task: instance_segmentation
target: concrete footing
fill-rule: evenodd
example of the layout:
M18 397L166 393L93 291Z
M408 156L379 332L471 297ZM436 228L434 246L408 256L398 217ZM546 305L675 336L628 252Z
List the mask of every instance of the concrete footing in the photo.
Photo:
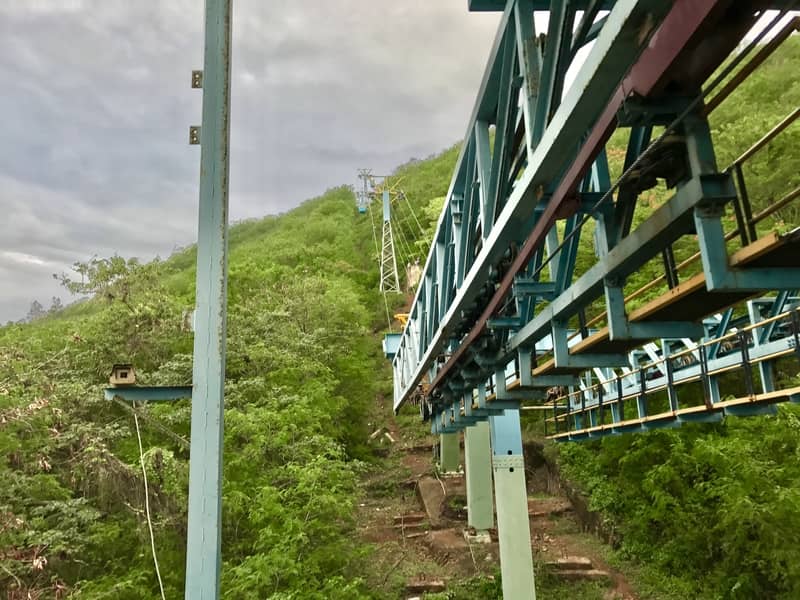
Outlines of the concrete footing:
M464 530L464 537L467 542L471 544L490 544L492 540L489 531L474 531L467 529L469 530Z

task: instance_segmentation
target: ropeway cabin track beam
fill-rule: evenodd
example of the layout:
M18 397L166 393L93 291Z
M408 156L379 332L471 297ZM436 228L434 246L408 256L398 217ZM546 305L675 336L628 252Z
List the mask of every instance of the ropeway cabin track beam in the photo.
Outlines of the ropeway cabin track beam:
M449 337L462 313L478 296L481 288L487 284L489 269L498 262L511 243L520 238L520 224L531 222L538 196L558 178L565 167L565 149L572 147L595 124L636 57L642 52L649 38L671 8L671 4L658 1L625 0L615 3L595 41L594 46L546 128L539 143L532 151L528 166L514 185L500 213L496 215L490 232L483 231L481 248L454 297L447 302L451 290L439 287L437 291L441 317L436 324L431 321L430 303L436 263L434 252L429 255L424 271L428 278L424 277L412 307L408 325L401 341L400 352L395 360L395 411L405 402L420 382L433 361L450 343ZM473 132L492 119L491 113L497 106L497 88L502 69L502 51L505 43L526 43L518 38L511 19L516 3L510 1L503 14L491 56L447 197L451 200L469 167L467 157L473 142ZM449 241L450 213L447 206L438 223L435 242ZM479 160L478 175L486 175L486 164ZM468 346L477 337L476 333L459 347ZM486 227L493 219L485 215L481 223ZM547 207L554 213L558 203L551 202ZM484 205L493 207L497 203L487 199ZM480 178L479 187L483 188L488 182ZM448 308L441 313L442 304Z
M795 288L798 277L794 269L733 272L724 265L724 240L718 225L719 209L737 196L730 176L717 170L699 87L751 27L764 3L753 2L751 8L726 1L676 1L665 8L658 25L649 3L619 3L594 25L602 23L593 50L559 105L558 98L568 61L586 28L579 24L574 40L565 24L576 20L570 3L554 2L549 25L556 34L542 44L530 42L536 35L531 18L525 16L535 3L521 0L507 4L435 238L435 242L394 363L395 411L411 396L422 394L433 402L434 412L457 402L460 394L514 359L517 363L577 313L584 338L588 332L582 308L605 292L612 338L658 339L668 330L691 337L701 334L699 325L690 322L630 323L624 318L624 303L619 282L652 256L662 254L669 288L679 283L672 243L695 226L704 239L702 257L711 290ZM630 232L632 212L638 193L624 180L614 204L603 146L617 126L631 126L626 169L649 153L652 124L665 124L675 117L694 170L664 211L647 226ZM583 215L590 215L598 224L600 247L599 262L577 282L571 282ZM566 359L589 368L615 365L618 356ZM637 20L646 14L647 32L639 25L636 49L626 28ZM538 281L544 256L550 264L550 281ZM704 63L688 68L689 58L703 48ZM553 224L566 218L562 244ZM713 99L715 105L731 91L727 87ZM551 302L545 311L535 309L540 301ZM715 37L713 50L707 51L708 37ZM490 125L495 127L494 145L490 144ZM676 82L685 88L671 95ZM560 356L566 356L560 339Z

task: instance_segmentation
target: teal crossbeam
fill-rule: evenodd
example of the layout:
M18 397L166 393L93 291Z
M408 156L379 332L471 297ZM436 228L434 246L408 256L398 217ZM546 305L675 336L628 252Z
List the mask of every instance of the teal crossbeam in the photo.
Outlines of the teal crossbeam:
M708 290L713 291L738 290L773 290L788 291L800 289L800 265L788 267L766 267L742 269L732 268L729 262L721 220L722 214L718 209L709 211L698 209L693 216L702 252L701 256ZM800 227L782 236L790 240L800 240Z
M105 400L119 399L125 402L132 403L161 402L168 402L192 398L192 386L123 386L105 388L104 393Z
M631 322L625 311L625 301L621 286L605 283L606 310L608 319L609 336L611 340L637 339L646 340L665 338L701 338L705 332L703 324L689 321L659 321ZM599 364L595 366L615 366Z
M529 296L535 296L549 300L555 296L556 286L555 282L543 282L521 278L517 278L514 283L513 288L513 294L518 297Z

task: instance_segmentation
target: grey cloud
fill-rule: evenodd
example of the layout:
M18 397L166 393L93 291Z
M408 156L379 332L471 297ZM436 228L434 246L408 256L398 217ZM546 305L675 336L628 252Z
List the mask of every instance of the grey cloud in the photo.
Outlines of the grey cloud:
M134 2L127 0L0 0L0 78L6 83L0 104L4 119L0 158L0 320L22 317L33 297L44 303L61 292L49 275L90 256L117 253L148 258L191 242L195 236L199 149L187 146L188 126L200 122L201 94L189 88L189 71L202 66L202 1ZM231 215L234 220L284 211L330 187L354 181L358 166L384 172L414 156L426 156L453 143L463 134L496 28L497 15L468 14L465 0L409 1L235 0L234 15L231 175Z

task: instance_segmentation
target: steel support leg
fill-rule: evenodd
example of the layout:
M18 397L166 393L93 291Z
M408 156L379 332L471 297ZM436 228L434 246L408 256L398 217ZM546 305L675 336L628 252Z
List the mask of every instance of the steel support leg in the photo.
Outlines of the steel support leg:
M465 465L468 515L468 525L478 531L485 531L493 527L494 523L492 489L492 479L491 456L489 424L485 420L465 429Z
M775 391L774 371L773 366L775 361L759 361L758 367L763 394L769 393ZM748 301L748 312L750 319L750 323L754 324L762 319L756 312L755 306L752 301ZM763 329L754 329L752 332L752 337L755 349L762 344L761 335Z
M773 365L774 361L762 361L758 363L760 379L763 393L769 393L775 391L775 385Z
M506 410L502 416L490 417L490 423L494 479L497 514L503 597L507 599L522 600L536 600L529 521L519 414L519 410Z
M439 467L441 472L446 473L455 473L459 471L460 461L460 454L459 433L445 433L440 435L440 460Z
M205 41L201 143L201 162L196 295L196 324L194 351L186 583L184 596L188 600L216 600L219 596L221 549L221 499L224 377L225 369L228 204L231 19L231 0L205 0Z

